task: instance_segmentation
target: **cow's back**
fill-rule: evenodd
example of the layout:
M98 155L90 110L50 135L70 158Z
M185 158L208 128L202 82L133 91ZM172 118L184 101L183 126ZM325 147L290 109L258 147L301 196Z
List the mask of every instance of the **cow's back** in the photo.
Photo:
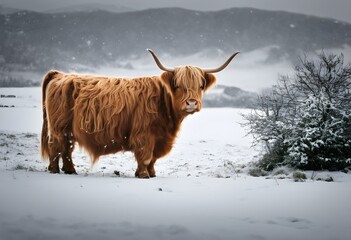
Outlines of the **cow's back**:
M150 128L151 123L157 117L159 96L160 89L158 80L152 77L128 79L126 78L111 78L105 77L85 76L84 79L73 78L73 98L74 102L73 111L73 133L78 143L87 149L94 159L102 155L115 152L122 150L131 150L142 141L143 136Z

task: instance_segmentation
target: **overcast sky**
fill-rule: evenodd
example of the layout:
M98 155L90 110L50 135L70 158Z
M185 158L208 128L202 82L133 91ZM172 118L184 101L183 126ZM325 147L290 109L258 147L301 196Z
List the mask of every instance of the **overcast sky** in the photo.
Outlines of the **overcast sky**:
M0 4L9 7L41 11L69 6L78 4L95 2L102 3L120 5L131 8L136 9L167 7L180 7L199 10L217 10L235 7L252 7L271 10L282 10L332 18L342 20L351 23L351 0L0 0Z

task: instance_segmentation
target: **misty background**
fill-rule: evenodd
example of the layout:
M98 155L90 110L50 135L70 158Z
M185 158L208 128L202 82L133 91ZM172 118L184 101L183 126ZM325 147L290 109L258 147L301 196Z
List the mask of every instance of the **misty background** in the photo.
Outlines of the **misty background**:
M194 65L206 68L216 67L221 64L233 53L237 51L242 52L226 69L217 74L219 85L206 96L205 106L249 106L256 93L274 84L280 75L292 74L295 65L301 56L312 56L321 51L345 54L346 63L351 59L351 18L348 12L351 7L351 1L308 0L304 1L269 0L257 1L228 1L224 0L212 1L178 1L104 0L95 2L79 0L70 1L32 0L0 0L0 86L39 86L46 71L53 69L69 72L88 73L130 77L148 75L158 75L162 72L157 68L146 48L152 48L166 66Z

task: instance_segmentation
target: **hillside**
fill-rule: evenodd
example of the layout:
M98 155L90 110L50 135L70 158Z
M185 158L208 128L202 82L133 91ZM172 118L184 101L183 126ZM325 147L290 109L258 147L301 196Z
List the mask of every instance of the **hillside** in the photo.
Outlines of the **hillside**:
M45 71L51 68L65 69L80 66L95 66L114 63L127 59L138 59L146 56L145 49L150 47L167 56L171 55L177 57L196 53L207 49L210 58L214 54L223 55L228 52L239 50L245 52L273 45L267 57L267 62L276 62L286 58L293 61L300 52L341 47L345 45L351 45L351 25L346 23L334 20L284 12L267 11L247 8L236 8L213 12L202 12L175 8L167 9L155 9L133 12L115 13L104 11L61 13L42 13L23 11L10 14L0 15L0 31L3 35L0 39L0 60L2 71L25 70Z
M90 12L100 10L112 12L124 12L133 11L134 9L129 8L122 5L111 4L97 3L84 3L80 4L74 4L67 7L50 9L44 12L49 13L61 13L86 12Z
M203 107L227 107L246 108L250 108L254 107L255 102L257 98L257 94L255 93L246 91L236 87L232 87L220 85L217 85L207 93L204 94L203 101Z

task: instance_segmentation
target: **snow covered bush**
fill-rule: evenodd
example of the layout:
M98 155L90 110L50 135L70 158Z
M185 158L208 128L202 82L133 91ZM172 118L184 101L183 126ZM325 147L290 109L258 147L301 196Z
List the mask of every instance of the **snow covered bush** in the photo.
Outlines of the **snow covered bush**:
M338 170L351 166L351 64L345 65L343 54L339 55L320 53L317 60L301 59L301 63L295 67L295 77L284 76L280 77L277 84L271 90L260 95L257 101L255 110L244 116L246 120L245 126L249 127L249 131L254 137L254 144L264 142L266 151L258 165L268 171L278 166L287 165L304 169L321 170L319 169Z
M345 134L350 122L350 115L347 114L345 110L339 109L333 105L333 103L323 95L323 91L320 96L312 96L303 103L301 104L301 108L305 110L300 113L296 128L292 129L290 138L286 139L285 143L288 147L287 152L288 156L286 160L293 164L296 163L303 168L317 168L337 169L341 167L346 167L348 161L350 161L350 146L351 142L350 137Z

